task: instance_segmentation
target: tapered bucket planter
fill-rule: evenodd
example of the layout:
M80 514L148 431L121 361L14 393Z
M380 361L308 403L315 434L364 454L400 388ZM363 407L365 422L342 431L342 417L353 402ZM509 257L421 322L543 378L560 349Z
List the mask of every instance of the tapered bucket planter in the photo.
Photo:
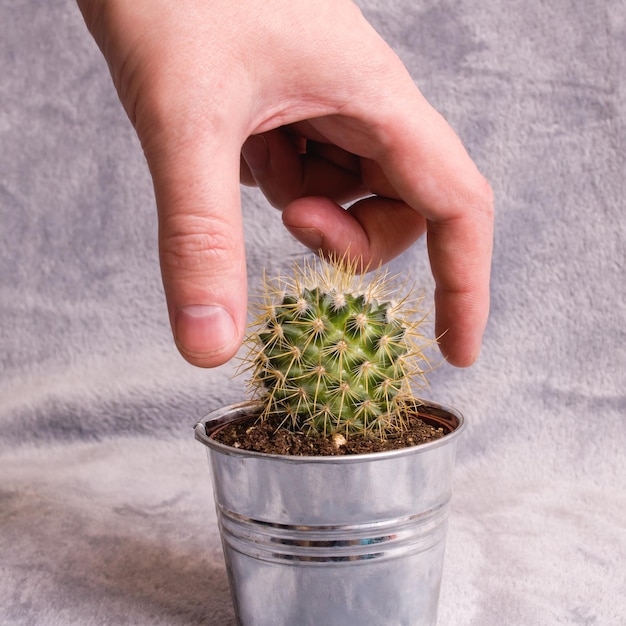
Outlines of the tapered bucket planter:
M458 438L464 427L463 418L456 410L431 403L427 420L444 428L446 435L440 440L405 449L379 453L348 456L301 457L272 455L239 450L214 441L210 436L228 422L254 414L255 404L245 403L215 410L195 426L196 438L207 447L222 543L238 623L247 626L423 626L435 624L441 578L454 461Z

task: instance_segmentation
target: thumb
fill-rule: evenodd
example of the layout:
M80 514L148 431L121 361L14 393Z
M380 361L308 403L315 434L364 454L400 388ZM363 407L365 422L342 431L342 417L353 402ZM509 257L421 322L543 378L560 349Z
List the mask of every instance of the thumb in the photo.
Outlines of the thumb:
M183 356L193 364L208 367L220 365L234 355L241 343L245 326L247 292L239 191L240 147L247 134L237 135L237 121L245 118L246 101L240 81L234 80L236 63L229 45L233 42L227 3L186 3L182 9L173 3L134 0L130 2L94 2L78 0L86 21L107 60L120 99L140 139L152 175L159 218L159 242L162 276L174 338Z
M245 329L247 289L239 181L239 164L240 143L215 129L182 128L167 123L160 134L142 140L153 180L159 219L159 249L162 275L172 329L177 346L184 358L194 365L212 367L220 365L232 357L240 347Z

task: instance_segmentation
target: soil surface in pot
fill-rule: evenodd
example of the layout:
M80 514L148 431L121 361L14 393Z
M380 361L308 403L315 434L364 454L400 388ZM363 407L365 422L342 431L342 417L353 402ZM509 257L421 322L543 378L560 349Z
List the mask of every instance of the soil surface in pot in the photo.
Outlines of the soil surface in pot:
M281 426L281 417L271 417L262 422L254 415L228 424L211 435L220 443L240 449L265 453L299 456L318 456L362 454L407 448L439 439L450 431L437 421L439 410L426 406L420 406L418 410L406 416L407 427L399 432L387 434L385 439L351 434L346 437L330 437L293 432Z

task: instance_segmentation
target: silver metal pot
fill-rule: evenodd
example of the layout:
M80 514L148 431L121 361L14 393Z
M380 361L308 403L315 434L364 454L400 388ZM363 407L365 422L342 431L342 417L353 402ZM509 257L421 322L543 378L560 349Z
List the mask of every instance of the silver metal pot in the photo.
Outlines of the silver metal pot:
M214 441L210 435L225 424L252 414L256 405L247 402L213 411L195 426L196 438L206 446L212 473L214 494L225 559L238 623L244 626L428 626L435 624L442 570L453 467L458 437L464 428L464 419L456 410L429 402L439 417L433 418L449 432L440 440L396 451L348 456L300 457L262 454L233 448Z

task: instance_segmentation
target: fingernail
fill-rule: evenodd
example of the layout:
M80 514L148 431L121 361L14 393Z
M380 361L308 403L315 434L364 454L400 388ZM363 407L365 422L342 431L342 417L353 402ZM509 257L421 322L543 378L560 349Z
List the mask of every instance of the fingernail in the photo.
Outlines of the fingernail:
M319 230L312 228L300 228L288 227L288 229L296 239L313 251L318 252L324 248L324 236Z
M242 147L242 154L250 170L253 175L260 173L266 168L269 158L269 151L267 143L264 137L260 135L251 135L244 143Z
M232 317L223 307L215 305L192 305L181 308L176 312L175 323L175 340L181 351L191 355L198 356L218 354L230 347L237 338L236 327Z

